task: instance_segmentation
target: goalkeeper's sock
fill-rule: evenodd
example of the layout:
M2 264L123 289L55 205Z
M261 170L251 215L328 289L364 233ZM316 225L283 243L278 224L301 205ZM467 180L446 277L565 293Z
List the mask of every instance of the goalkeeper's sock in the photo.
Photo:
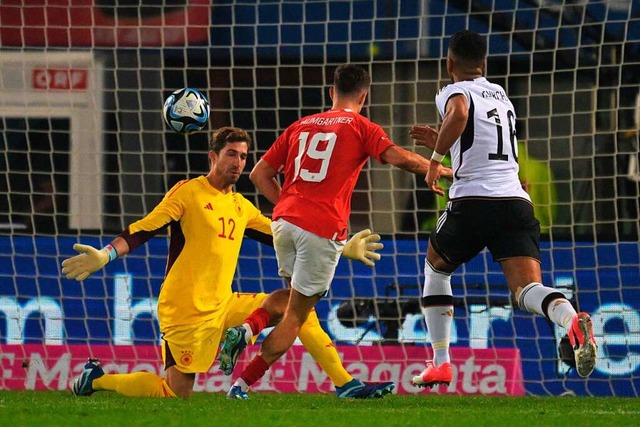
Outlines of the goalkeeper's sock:
M255 310L245 320L245 322L242 326L246 329L245 338L246 342L249 343L252 337L257 336L264 328L268 326L271 320L271 316L267 310L261 307L260 307Z
M423 291L423 297L421 301L422 310L434 353L433 362L436 367L451 361L449 352L451 327L453 320L453 300L450 275L436 270L428 261L425 261L425 281Z
M155 374L147 372L135 372L137 373L119 374L106 374L94 380L91 387L95 390L103 390L114 391L121 395L132 397L177 397L175 393L170 389L163 378Z
M268 364L260 355L256 355L253 359L247 366L242 373L240 377L245 383L248 387L252 385L264 376L264 375L269 368Z
M320 324L316 311L312 309L308 317L299 330L298 336L307 351L321 367L331 380L336 387L341 387L353 379L353 378L345 369L335 346L325 331Z

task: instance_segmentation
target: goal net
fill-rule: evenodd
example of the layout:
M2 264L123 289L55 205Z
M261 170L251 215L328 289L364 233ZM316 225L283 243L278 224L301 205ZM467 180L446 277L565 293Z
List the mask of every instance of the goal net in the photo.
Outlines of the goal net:
M498 266L485 251L453 275L455 318L451 339L455 379L449 387L424 391L409 384L430 356L427 331L419 309L425 252L429 233L447 201L431 194L421 178L371 161L362 172L352 200L351 233L369 227L384 237L383 259L372 269L351 261L341 261L331 291L316 307L323 326L336 342L348 370L358 379L396 381L398 393L437 393L640 396L640 57L640 4L638 0L584 1L539 0L299 1L163 0L159 1L51 0L47 2L4 0L0 12L0 389L65 389L89 356L99 357L108 372L163 372L156 310L168 249L168 235L161 235L81 283L64 279L59 266L77 242L102 247L132 222L149 213L175 182L207 173L207 132L184 137L167 129L160 114L165 96L188 85L208 95L212 111L208 131L229 124L250 130L256 143L237 189L269 215L273 207L250 184L247 173L285 127L302 116L331 107L327 86L337 65L350 61L368 67L374 80L364 114L384 127L394 142L428 156L428 150L415 146L408 135L411 124L439 124L434 97L448 79L444 63L449 36L466 27L487 36L489 50L487 77L505 88L515 106L521 180L533 199L542 228L543 282L563 292L579 310L590 313L599 347L597 368L589 379L581 379L563 360L572 357L561 330L542 318L515 309ZM332 392L332 384L306 352L297 344L256 388L281 391ZM243 292L268 292L282 288L272 248L245 238L233 289ZM231 382L214 366L196 381L196 391L226 391Z

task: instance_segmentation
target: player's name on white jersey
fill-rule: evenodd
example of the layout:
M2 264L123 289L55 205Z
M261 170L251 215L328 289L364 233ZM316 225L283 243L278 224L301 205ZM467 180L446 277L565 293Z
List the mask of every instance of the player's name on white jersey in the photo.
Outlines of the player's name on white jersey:
M506 102L510 102L510 101L504 91L498 90L483 90L480 95L484 98L491 98L502 101Z

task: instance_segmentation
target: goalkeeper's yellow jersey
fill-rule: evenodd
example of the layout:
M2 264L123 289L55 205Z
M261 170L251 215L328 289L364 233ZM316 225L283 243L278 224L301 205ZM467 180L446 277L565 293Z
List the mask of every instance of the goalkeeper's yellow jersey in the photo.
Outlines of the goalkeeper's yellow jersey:
M165 278L158 299L158 316L161 332L170 327L197 323L213 320L224 312L224 308L232 294L232 284L246 227L271 235L271 220L263 215L253 204L238 193L232 192L224 194L212 187L204 176L193 179L179 182L167 193L162 201L144 218L131 224L121 236L129 243L130 251L148 240L161 230L169 226L170 232L170 241Z

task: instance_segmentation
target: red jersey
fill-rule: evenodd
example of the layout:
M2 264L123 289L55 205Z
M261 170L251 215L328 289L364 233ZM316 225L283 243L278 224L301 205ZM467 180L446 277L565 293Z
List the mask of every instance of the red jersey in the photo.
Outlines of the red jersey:
M370 156L383 163L380 157L381 153L394 144L381 127L361 115L349 110L333 109L328 111L304 117L287 128L277 139L262 158L272 167L285 176L281 194L273 212L273 220L281 218L321 237L338 240L346 240L348 221L351 209L351 197L360 172Z

